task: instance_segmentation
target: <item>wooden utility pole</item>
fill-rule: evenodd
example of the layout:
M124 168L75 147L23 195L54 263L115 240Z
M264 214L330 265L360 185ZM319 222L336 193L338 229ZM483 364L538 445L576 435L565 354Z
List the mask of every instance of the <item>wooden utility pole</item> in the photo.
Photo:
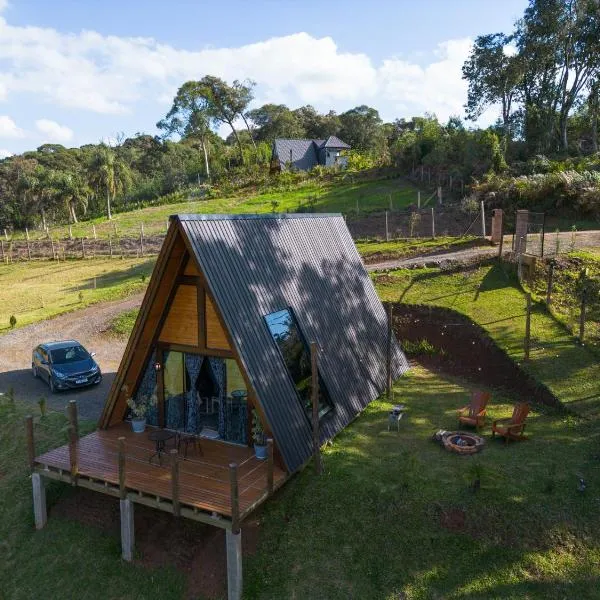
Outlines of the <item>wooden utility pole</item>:
M531 295L529 292L526 297L527 301L526 318L525 336L524 343L524 357L527 362L530 357L530 345L531 341L530 337L531 329Z
M310 347L311 351L311 384L312 406L312 421L313 443L313 450L315 465L315 470L318 476L322 473L322 466L320 452L319 416L319 390L318 367L318 347L316 342L312 342Z

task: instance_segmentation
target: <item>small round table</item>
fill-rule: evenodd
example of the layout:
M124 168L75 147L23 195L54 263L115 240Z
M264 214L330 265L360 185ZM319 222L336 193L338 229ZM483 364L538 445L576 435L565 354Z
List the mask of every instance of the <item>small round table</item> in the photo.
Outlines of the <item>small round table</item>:
M149 459L150 464L153 458L157 455L159 463L162 467L162 455L166 453L166 442L171 439L175 438L175 433L164 429L159 429L153 431L148 434L148 439L155 442L155 446L156 450L154 454L153 453Z

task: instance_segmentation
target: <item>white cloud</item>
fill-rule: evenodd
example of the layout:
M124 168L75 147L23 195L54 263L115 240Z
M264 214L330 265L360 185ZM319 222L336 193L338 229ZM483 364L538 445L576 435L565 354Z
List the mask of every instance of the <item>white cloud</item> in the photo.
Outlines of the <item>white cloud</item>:
M4 149L0 148L0 160L9 157L13 155L13 153L6 149Z
M73 138L73 131L69 128L65 126L62 126L54 121L47 119L40 119L35 122L37 130L45 135L48 142L57 142L61 143L69 141Z
M331 37L316 38L306 33L296 33L234 48L208 48L192 51L175 48L151 38L106 36L92 31L68 34L49 28L13 26L0 16L0 61L5 67L0 74L0 100L10 100L13 94L28 94L54 105L106 114L124 114L133 112L142 103L169 103L179 85L187 80L213 74L228 80L249 78L257 82L255 104L266 102L286 103L292 106L309 103L321 110L332 108L342 111L363 102L377 107L385 119L435 112L442 121L452 114L462 114L467 88L461 77L461 67L471 47L469 39L451 40L437 46L433 60L428 65L391 57L376 66L365 53L341 51Z
M24 136L24 133L9 116L4 115L0 115L0 138L20 138Z
M8 0L0 0L0 13L2 13L9 5Z

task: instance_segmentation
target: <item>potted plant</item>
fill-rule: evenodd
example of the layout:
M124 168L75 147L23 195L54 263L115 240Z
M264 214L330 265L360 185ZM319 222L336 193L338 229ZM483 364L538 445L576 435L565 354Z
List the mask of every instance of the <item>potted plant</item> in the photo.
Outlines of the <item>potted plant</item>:
M267 458L267 444L266 435L257 412L254 408L252 414L252 438L254 442L255 455L259 460L263 460Z
M133 432L137 433L141 433L145 431L146 421L146 415L149 409L155 405L157 400L155 394L150 395L141 395L138 399L130 398L127 399L127 404L131 412L131 423Z

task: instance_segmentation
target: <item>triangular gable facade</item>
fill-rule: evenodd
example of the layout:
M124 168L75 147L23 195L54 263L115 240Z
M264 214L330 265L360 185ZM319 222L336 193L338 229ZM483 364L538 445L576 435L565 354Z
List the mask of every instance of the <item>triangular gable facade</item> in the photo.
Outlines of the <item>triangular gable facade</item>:
M205 418L192 415L186 404L173 418L171 407L186 402L186 391L180 397L167 391L173 376L169 361L181 353L186 390L198 380L198 355L209 361L216 391L202 392L197 384L198 394L234 396L244 388L249 410L230 427L219 412L218 432L243 429L247 417L247 431L236 434L249 437L250 409L256 408L266 428L274 438L276 450L289 472L295 471L310 458L312 450L312 427L298 392L298 385L269 324L270 317L283 312L294 321L305 343L316 342L319 348L319 377L331 404L320 420L321 442L333 437L385 388L387 336L387 319L341 215L302 215L235 216L180 215L173 218L99 425L107 427L123 420L127 413L127 397L137 394L144 386L158 389L159 403L155 425L170 427L174 418L190 431L190 420ZM409 367L394 338L392 348L392 373L395 378Z

